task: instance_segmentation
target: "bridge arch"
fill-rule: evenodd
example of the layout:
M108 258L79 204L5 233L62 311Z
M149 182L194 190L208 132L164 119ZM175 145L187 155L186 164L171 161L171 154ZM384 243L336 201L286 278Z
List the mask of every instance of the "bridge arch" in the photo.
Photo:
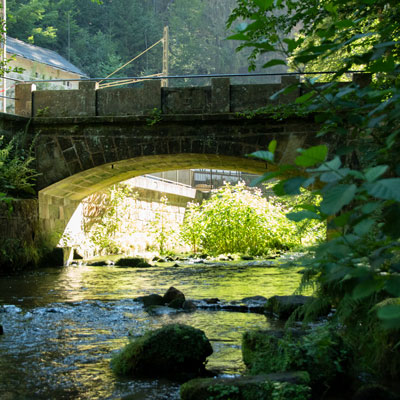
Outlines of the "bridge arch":
M55 234L55 237L62 234L74 212L82 200L86 197L119 182L135 177L151 173L175 170L209 168L227 170L235 170L250 173L260 174L266 172L266 166L264 162L241 156L228 156L208 154L185 153L187 154L159 155L143 156L104 164L72 175L48 186L39 191L39 217L42 226L47 233Z

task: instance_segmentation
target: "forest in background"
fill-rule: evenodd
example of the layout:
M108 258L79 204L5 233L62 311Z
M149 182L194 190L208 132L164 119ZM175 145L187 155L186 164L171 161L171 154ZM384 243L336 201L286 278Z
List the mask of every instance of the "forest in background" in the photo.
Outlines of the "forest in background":
M170 41L169 74L198 74L247 72L248 64L246 52L236 53L237 41L225 40L229 33L225 28L227 19L236 4L236 0L103 0L102 4L88 0L8 0L7 5L8 20L7 27L8 35L29 43L56 51L81 69L90 77L104 77L162 38L164 26L169 26ZM158 45L114 76L138 76L162 72L162 45Z

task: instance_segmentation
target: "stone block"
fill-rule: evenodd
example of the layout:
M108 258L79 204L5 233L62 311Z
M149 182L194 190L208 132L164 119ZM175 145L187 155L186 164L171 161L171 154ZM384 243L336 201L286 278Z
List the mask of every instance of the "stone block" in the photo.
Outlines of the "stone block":
M230 112L230 78L211 78L211 113L226 113Z
M367 86L371 83L372 77L372 75L367 73L354 73L353 76L353 82L360 86L362 88Z
M36 90L36 85L32 84L17 84L15 88L15 114L27 117L32 117L32 92Z
M98 109L97 111L99 116L116 116L139 115L151 115L157 110L161 111L162 106L161 101L161 82L158 80L148 80L150 81L145 81L143 87L124 88L114 89L105 89L97 92L97 103Z

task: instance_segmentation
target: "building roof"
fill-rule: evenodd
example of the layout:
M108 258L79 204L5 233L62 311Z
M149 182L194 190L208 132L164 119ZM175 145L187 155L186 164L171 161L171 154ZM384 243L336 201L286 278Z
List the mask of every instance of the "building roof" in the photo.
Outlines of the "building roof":
M20 40L7 36L7 41L6 45L7 49L7 53L14 54L30 60L49 65L49 66L80 75L81 76L88 76L77 67L56 52L48 49L26 43Z

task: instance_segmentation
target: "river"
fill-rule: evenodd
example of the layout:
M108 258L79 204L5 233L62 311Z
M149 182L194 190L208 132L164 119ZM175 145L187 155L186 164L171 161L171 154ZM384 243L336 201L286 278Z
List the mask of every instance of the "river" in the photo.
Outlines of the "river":
M168 323L179 322L204 330L215 351L209 359L206 367L222 375L235 375L245 370L241 358L240 343L242 334L246 329L275 327L276 323L261 314L199 309L189 314L162 307L158 312L150 314L133 298L151 293L164 294L171 285L184 292L187 299L199 300L218 297L223 303L238 301L246 297L258 295L266 296L292 294L298 285L301 276L297 268L280 265L280 261L270 261L271 265L260 266L257 262L225 263L216 266L204 264L160 265L145 269L113 267L75 266L35 270L18 275L0 277L0 322L4 329L4 335L0 336L0 400L61 399L113 399L138 400L179 399L179 384L165 380L129 380L114 376L109 366L112 355L126 344L131 336L135 336Z

